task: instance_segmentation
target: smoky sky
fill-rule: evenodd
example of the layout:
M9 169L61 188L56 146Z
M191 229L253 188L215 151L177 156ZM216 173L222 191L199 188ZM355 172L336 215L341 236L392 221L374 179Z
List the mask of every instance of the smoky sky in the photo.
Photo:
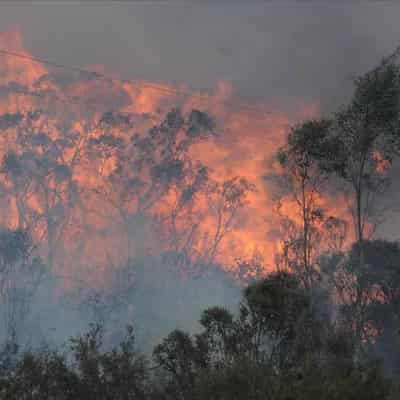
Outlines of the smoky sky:
M184 83L197 89L212 89L220 79L232 82L236 95L245 101L261 101L282 107L289 107L301 101L310 102L318 101L326 108L341 103L350 90L352 78L370 68L400 43L400 5L393 2L303 2L217 1L213 2L175 1L162 1L116 2L73 1L63 2L2 2L0 6L0 31L16 25L23 31L26 45L35 55L69 65L82 66L100 64L126 78Z

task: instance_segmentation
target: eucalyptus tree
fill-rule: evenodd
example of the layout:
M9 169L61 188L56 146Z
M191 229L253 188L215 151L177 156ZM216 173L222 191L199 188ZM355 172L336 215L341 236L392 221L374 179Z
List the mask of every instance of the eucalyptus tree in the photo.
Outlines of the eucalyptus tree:
M286 228L283 253L287 266L298 273L307 289L311 293L318 275L317 260L320 250L323 231L322 227L326 217L326 212L321 205L321 199L329 174L320 166L320 158L327 156L326 141L330 131L331 121L325 120L309 120L292 128L287 138L286 144L279 149L277 154L280 170L275 177L278 191L277 200L278 212L282 218L282 226ZM290 212L284 211L282 206L284 202L289 203L291 207Z
M334 150L328 163L324 159L324 165L338 176L345 185L345 191L348 195L350 208L353 217L355 238L360 244L360 251L364 239L369 237L377 214L377 196L382 194L388 186L387 171L394 159L398 155L400 140L400 67L392 61L384 60L378 67L358 78L355 82L355 90L349 104L335 114L330 143Z
M351 304L354 332L358 348L362 348L363 332L367 329L366 308L371 299L363 278L366 267L365 251L366 241L372 238L376 225L383 216L384 210L379 207L380 198L390 184L387 173L394 160L399 155L400 133L400 68L395 62L395 57L389 57L374 69L360 76L355 82L355 89L349 104L335 114L326 145L330 152L325 151L322 157L318 157L321 167L333 176L347 199L354 226L355 243L349 257L344 257L337 265L342 289L347 287L343 296L343 302Z
M14 200L16 205L16 218L19 228L29 230L39 244L44 241L47 248L47 264L53 268L56 251L63 239L63 234L75 203L77 192L77 186L73 176L73 169L77 161L77 157L79 136L72 130L55 129L46 126L45 120L50 117L38 110L34 112L28 112L17 119L14 125L14 137L8 138L4 145L4 151L1 168L3 194Z
M138 252L142 248L138 244L140 237L136 234L139 227L150 226L150 215L154 208L160 205L161 200L173 189L182 185L189 173L194 173L194 179L197 183L205 171L201 166L193 168L189 155L190 148L195 143L214 134L214 122L207 114L194 109L186 118L179 109L172 109L160 123L140 134L134 131L129 121L118 113L106 113L101 120L102 134L96 138L92 138L88 144L91 157L97 162L112 157L114 164L107 170L99 170L100 180L99 185L94 190L106 200L117 213L124 226L126 241L126 252L129 257L132 245L132 238ZM115 129L120 129L120 134L115 133ZM115 128L112 132L110 127Z

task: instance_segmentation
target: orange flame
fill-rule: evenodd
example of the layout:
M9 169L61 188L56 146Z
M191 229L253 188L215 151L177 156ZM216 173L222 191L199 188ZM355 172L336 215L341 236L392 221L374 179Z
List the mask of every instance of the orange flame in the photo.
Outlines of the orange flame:
M107 265L117 265L125 251L121 234L122 226L118 211L111 205L114 193L112 188L103 187L105 179L116 167L114 154L108 154L97 158L96 162L79 158L79 146L89 137L98 137L101 133L95 122L103 112L116 109L138 115L134 129L139 132L149 128L161 119L171 107L179 105L185 112L197 108L208 111L221 122L218 137L196 144L191 151L191 156L212 168L212 176L219 182L239 176L243 176L255 185L257 190L248 194L248 205L239 211L235 224L220 244L216 259L228 268L233 268L236 258L249 258L256 254L261 254L267 267L273 267L275 254L279 249L279 244L272 233L277 223L268 186L262 178L268 170L272 171L275 167L267 162L284 142L288 125L298 120L319 115L319 107L315 104L301 104L296 114L288 115L283 112L269 115L269 104L257 104L258 113L236 105L233 86L227 82L220 82L213 93L188 92L185 88L163 83L109 81L86 76L72 76L61 83L53 79L54 73L37 62L4 55L0 55L0 84L5 90L0 96L0 114L32 111L41 108L46 111L34 123L34 130L47 133L53 140L62 140L65 130L77 132L78 138L71 147L58 156L72 166L72 177L81 191L82 204L64 212L69 214L68 222L61 233L63 244L58 268L73 274L74 267L82 269L82 265L96 265L99 273L91 276L91 281L107 279ZM3 180L7 194L2 201L0 222L13 227L18 225L18 201L13 194L11 184ZM0 48L5 48L29 56L22 43L22 37L17 29L0 34ZM215 232L215 217L205 214L208 208L207 200L203 198L198 200L196 207L204 213L199 230L204 237ZM22 152L17 144L18 130L14 127L9 127L0 140L0 156L11 150ZM30 192L27 188L26 199L34 215L43 215L44 196ZM321 198L321 203L343 216L346 212L343 204L328 198ZM35 239L41 241L46 229L41 219L34 228ZM33 96L6 90L13 82L17 83ZM106 192L110 202L101 199L93 193L100 188ZM158 247L147 243L141 243L145 252L156 251ZM104 68L96 66L86 70L104 73ZM288 201L284 206L289 215L294 205ZM161 205L153 210L154 215L163 210ZM116 130L113 134L121 136L127 133ZM39 90L40 96L34 96ZM79 260L77 254L83 254ZM179 91L186 95L180 96Z

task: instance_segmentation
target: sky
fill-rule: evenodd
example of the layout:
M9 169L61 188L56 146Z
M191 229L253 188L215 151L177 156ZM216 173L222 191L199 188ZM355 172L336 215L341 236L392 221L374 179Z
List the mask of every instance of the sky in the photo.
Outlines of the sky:
M27 48L37 56L69 65L82 66L100 64L125 78L184 83L196 89L213 89L218 81L225 80L231 82L237 96L246 101L261 101L278 107L289 108L300 102L317 102L329 109L343 102L351 87L351 81L358 74L370 68L400 43L400 5L394 2L294 1L271 2L267 1L159 1L64 1L0 2L0 32L16 25L22 30Z

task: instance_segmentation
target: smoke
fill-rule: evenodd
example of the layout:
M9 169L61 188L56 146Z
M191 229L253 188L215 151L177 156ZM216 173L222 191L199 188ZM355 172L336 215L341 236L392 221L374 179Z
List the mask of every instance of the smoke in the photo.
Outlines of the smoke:
M195 326L200 310L209 305L221 304L234 309L240 288L222 270L234 270L237 258L248 259L260 254L265 268L273 268L275 247L272 237L275 221L270 190L261 179L271 166L270 157L284 141L288 125L331 110L348 97L352 77L369 67L398 44L400 29L397 23L400 5L336 6L309 4L283 6L232 4L223 3L210 5L116 4L112 6L83 4L43 5L3 5L0 17L0 32L13 21L21 27L0 36L0 47L28 55L41 56L68 65L91 65L88 70L104 73L109 76L135 78L136 82L110 82L7 56L0 56L1 113L26 113L35 109L45 110L37 125L55 140L66 140L65 132L74 132L78 138L99 137L95 122L110 109L133 114L135 133L141 133L160 121L171 108L178 106L187 114L194 108L208 111L218 122L218 135L208 141L197 143L191 150L191 156L209 166L216 181L242 175L258 188L247 195L245 207L238 212L235 223L219 245L217 255L210 268L212 273L196 279L191 276L183 278L165 269L165 263L153 250L162 248L148 223L129 222L129 229L146 249L140 263L146 272L142 286L126 294L127 304L117 298L127 287L117 285L130 280L116 277L125 259L125 246L122 239L121 221L108 202L102 201L87 190L82 194L83 204L93 206L60 211L59 217L68 215L68 224L62 227L63 245L58 248L55 274L42 283L32 304L23 332L35 332L35 338L24 337L25 343L51 340L57 343L85 327L91 320L100 320L119 331L119 325L128 321L135 324L143 343L152 344L174 327L190 328ZM97 188L101 182L93 170L100 166L85 159L74 167L73 177L80 188ZM1 224L16 228L16 200L9 198L1 205ZM209 215L201 220L201 237L212 236L216 216ZM44 211L32 198L29 204L32 219ZM43 221L35 225L34 235L37 240L45 230ZM104 155L104 169L113 168L112 156ZM253 102L253 110L245 110L237 99ZM210 205L203 201L196 205L203 215ZM41 242L39 250L46 258L46 244ZM17 132L11 128L8 139L11 143ZM187 88L185 97L175 92ZM2 156L7 142L2 138Z
M153 219L163 215L163 204L175 199L156 200L154 211L147 215L129 211L129 197L124 216L114 204L115 195L123 186L110 187L109 175L116 169L118 159L111 149L121 136L129 134L125 130L99 131L99 124L114 122L116 118L127 124L131 135L140 134L161 121L169 110L178 104L190 115L190 109L195 107L198 96L187 99L185 104L177 98L172 87L165 84L166 94L158 86L147 88L134 83L116 84L91 78L90 74L62 76L26 58L13 58L3 55L0 62L3 89L1 102L2 144L2 225L11 229L28 228L37 246L37 250L49 267L47 273L35 288L34 296L24 303L24 315L19 314L19 298L3 301L2 314L14 324L16 339L25 346L41 344L57 345L86 328L90 322L103 323L110 333L109 342L114 343L128 322L134 323L140 344L149 349L174 327L189 329L195 327L200 310L217 303L232 308L240 290L232 275L222 272L222 266L210 261L199 276L168 268L163 256L168 248L156 234ZM13 30L2 35L0 41L23 56L31 56L24 48L19 31ZM214 229L213 215L209 217L197 233L198 252L207 244L208 224ZM229 87L222 85L210 99L223 112L223 102L230 92ZM20 278L29 278L30 271L23 271L20 275L11 277L13 286ZM197 213L204 214L205 203L199 205ZM110 107L121 109L121 115L110 112ZM134 250L125 242L126 237L134 244Z
M299 100L308 103L322 102L328 106L342 103L344 95L349 94L349 85L352 77L369 68L398 45L400 30L397 22L400 11L400 6L394 2L359 4L303 2L292 2L285 4L229 2L174 3L152 2L140 2L133 4L22 4L4 4L0 18L0 30L4 30L14 23L21 27L28 47L36 55L53 59L65 64L84 65L99 64L126 77L188 84L194 88L212 90L220 79L232 82L239 97L263 102L275 107L296 107Z
M214 266L206 276L182 278L170 271L166 271L163 261L146 258L141 261L145 276L139 277L131 287L126 287L126 282L117 286L116 282L106 290L96 290L88 283L74 279L74 289L68 292L60 292L60 280L50 273L42 279L31 299L25 317L14 320L16 330L15 337L22 350L40 346L53 347L63 346L71 338L89 329L90 324L97 323L105 328L105 345L115 345L121 341L128 323L134 327L138 346L144 351L151 351L156 344L172 330L178 328L195 332L199 329L198 321L201 311L216 304L223 306L233 311L237 308L241 289L231 276L221 271L220 267ZM6 316L8 304L3 301L0 310L2 317ZM0 333L1 343L7 338L7 333L2 329ZM133 272L138 273L138 266L136 266Z

